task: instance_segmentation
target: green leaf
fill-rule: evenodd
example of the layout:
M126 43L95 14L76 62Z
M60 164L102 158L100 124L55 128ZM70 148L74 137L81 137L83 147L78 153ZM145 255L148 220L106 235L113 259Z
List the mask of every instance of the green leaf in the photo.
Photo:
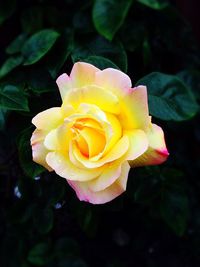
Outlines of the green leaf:
M1 67L0 70L0 78L4 77L6 75L21 64L23 60L23 57L20 55L14 57L14 56L7 59Z
M98 68L102 70L106 68L112 68L119 69L112 61L104 57L100 56L91 56L84 59L84 61L88 63L92 64Z
M47 67L53 79L54 79L57 77L58 73L65 62L69 56L73 48L73 32L70 30L66 30L60 37L57 43L56 43L49 56L48 63ZM59 52L59 53L57 52L58 50Z
M169 227L173 229L176 234L180 236L184 234L187 225L188 215L188 200L187 196L183 190L179 189L179 187L175 186L174 186L167 189L167 188L164 189L161 200L160 207L161 216L169 226Z
M136 0L140 3L150 8L157 10L161 10L167 7L168 6L168 2L165 0Z
M13 54L17 53L21 51L21 47L22 47L24 43L27 38L27 35L23 33L22 33L13 40L6 49L6 53L9 54Z
M85 61L88 57L95 56L100 56L109 60L113 62L116 66L122 70L122 71L127 72L127 57L126 52L123 46L120 42L110 42L104 38L100 36L96 37L98 38L95 38L88 43L88 41L82 44L81 45L79 41L75 46L72 52L72 58L73 62L81 61Z
M178 77L157 72L153 72L139 80L136 85L147 85L149 104L150 114L158 118L163 120L180 121L186 120L191 118L198 112L198 107L195 99L192 93Z
M16 110L25 111L29 111L27 96L25 95L21 89L15 86L11 85L7 85L3 87L0 87L0 107L5 108L9 110Z
M121 26L123 23L127 14L132 3L132 0L117 0L119 1L111 0L96 0L94 3L93 9L92 11L93 21L97 31L103 36L109 40L112 40L115 34Z
M6 116L8 112L6 109L0 107L0 131L4 129L5 126Z
M198 101L200 101L200 71L198 70L185 70L183 71L182 71L177 74L180 79L192 90Z
M53 46L59 36L59 33L53 30L47 29L41 31L36 33L33 35L27 40L22 48L22 53L25 58L24 65L29 65L33 64L37 62L43 57L47 54L47 53Z
M32 34L36 32L41 30L43 27L43 8L40 6L32 6L23 10L22 14L20 18L21 22L21 26L24 32L28 34Z
M41 166L33 162L30 141L31 136L32 132L30 128L28 128L23 131L20 136L17 143L18 143L18 149L20 164L23 170L26 175L32 178L34 178L43 172L45 169Z
M7 0L5 1L0 1L0 25L6 20L14 13L16 6L16 0Z
M35 265L38 266L42 266L48 263L50 259L50 245L47 243L40 243L36 245L29 251L28 256L28 258L27 258L30 263Z

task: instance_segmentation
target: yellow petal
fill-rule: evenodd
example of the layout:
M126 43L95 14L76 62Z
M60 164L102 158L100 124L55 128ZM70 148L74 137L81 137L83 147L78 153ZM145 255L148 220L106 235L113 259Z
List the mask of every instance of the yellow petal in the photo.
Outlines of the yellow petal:
M36 129L33 133L31 139L32 153L33 161L41 165L50 171L52 171L52 170L48 164L47 164L46 160L46 156L49 151L43 144L46 133L44 131Z
M63 101L65 96L67 92L67 91L73 87L72 84L71 78L65 73L61 75L57 78L56 82L59 88L60 94Z
M75 63L70 74L70 77L72 82L73 88L77 88L82 87L88 85L94 84L95 77L95 73L100 70L99 69L92 65L88 63L82 62L79 62Z
M110 163L111 164L107 164L104 170L101 175L97 178L91 181L90 182L88 185L91 190L95 192L104 190L105 189L115 182L120 176L121 174L121 165L118 165Z
M87 181L95 178L99 176L102 172L103 168L88 169L86 168L79 168L72 163L69 158L69 154L62 154L58 152L49 152L46 157L46 160L49 166L60 176L69 180L76 181Z
M98 191L96 192L91 190L89 185L91 181L87 182L82 182L68 181L69 185L74 189L79 200L89 202L93 204L103 204L110 201L114 199L124 192L126 189L128 175L130 168L129 164L125 161L122 165L121 174L117 180L112 184L104 190Z
M94 85L88 85L88 86L80 88L75 88L69 91L68 92L65 96L64 103L63 101L63 106L70 104L71 105L76 109L77 109L80 104L83 103L94 104L100 108L101 110L112 113L119 114L120 110L120 107L119 102L117 96L106 90L102 88L98 87Z
M146 129L149 122L149 117L147 97L146 86L139 86L131 89L131 81L129 77L125 74L117 70L116 70L110 68L96 73L96 77L95 84L109 90L118 97L120 105L120 113L119 118L123 128L126 129Z
M129 138L129 144L130 142L129 148L126 159L129 160L133 160L137 158L143 154L147 149L149 144L147 136L145 132L141 130L133 130L131 131L126 131L125 133Z
M128 150L129 146L129 139L127 136L123 136L115 145L105 156L100 159L96 161L92 161L86 157L83 156L80 152L76 145L73 145L72 154L73 152L74 156L77 160L78 161L87 168L96 168L105 165L105 164L116 160L123 156Z
M147 151L142 155L134 160L130 162L131 166L138 166L151 165L155 165L163 163L168 158L169 154L165 143L163 130L158 126L152 123L149 127L147 132L147 136L149 144Z
M61 109L62 108L56 107L52 108L51 108L39 113L32 119L32 123L39 129L44 129L42 130L48 131L57 127L62 123L64 119L63 116Z

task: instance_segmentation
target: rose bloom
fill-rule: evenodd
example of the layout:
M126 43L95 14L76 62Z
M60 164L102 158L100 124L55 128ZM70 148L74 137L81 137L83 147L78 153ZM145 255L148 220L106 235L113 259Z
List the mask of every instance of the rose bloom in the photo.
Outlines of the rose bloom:
M54 107L46 110L36 115L31 122L37 127L31 136L31 141L33 160L43 166L50 171L54 171L60 176L66 179L68 183L75 191L80 200L89 202L95 204L102 204L110 201L123 193L126 189L128 174L131 167L160 164L166 160L169 154L165 144L164 135L162 129L158 126L152 123L149 115L147 97L147 89L143 85L132 88L131 81L127 75L120 71L115 69L109 68L101 70L88 63L78 62L73 67L70 76L64 73L56 81L59 88L62 100L62 107Z

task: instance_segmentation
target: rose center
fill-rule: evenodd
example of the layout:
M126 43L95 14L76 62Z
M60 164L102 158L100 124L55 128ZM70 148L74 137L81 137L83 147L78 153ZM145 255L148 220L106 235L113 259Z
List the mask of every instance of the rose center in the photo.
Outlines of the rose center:
M97 155L102 152L106 144L106 140L104 132L102 128L98 122L94 120L90 119L81 119L76 121L73 127L73 129L76 135L76 143L81 153L85 156L89 158L93 157Z

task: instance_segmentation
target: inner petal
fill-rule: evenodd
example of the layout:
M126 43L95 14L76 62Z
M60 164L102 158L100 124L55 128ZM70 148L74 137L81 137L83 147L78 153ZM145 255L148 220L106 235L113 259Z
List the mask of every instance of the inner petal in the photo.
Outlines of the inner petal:
M79 135L80 140L84 143L82 140L84 139L88 147L88 154L89 157L92 157L101 153L104 148L106 143L105 136L98 131L94 129L86 127L85 127L81 130L79 130ZM86 155L87 153L84 152L87 152L86 150L81 150L82 153ZM78 141L78 145L80 149L81 147ZM85 146L84 147L85 149Z

